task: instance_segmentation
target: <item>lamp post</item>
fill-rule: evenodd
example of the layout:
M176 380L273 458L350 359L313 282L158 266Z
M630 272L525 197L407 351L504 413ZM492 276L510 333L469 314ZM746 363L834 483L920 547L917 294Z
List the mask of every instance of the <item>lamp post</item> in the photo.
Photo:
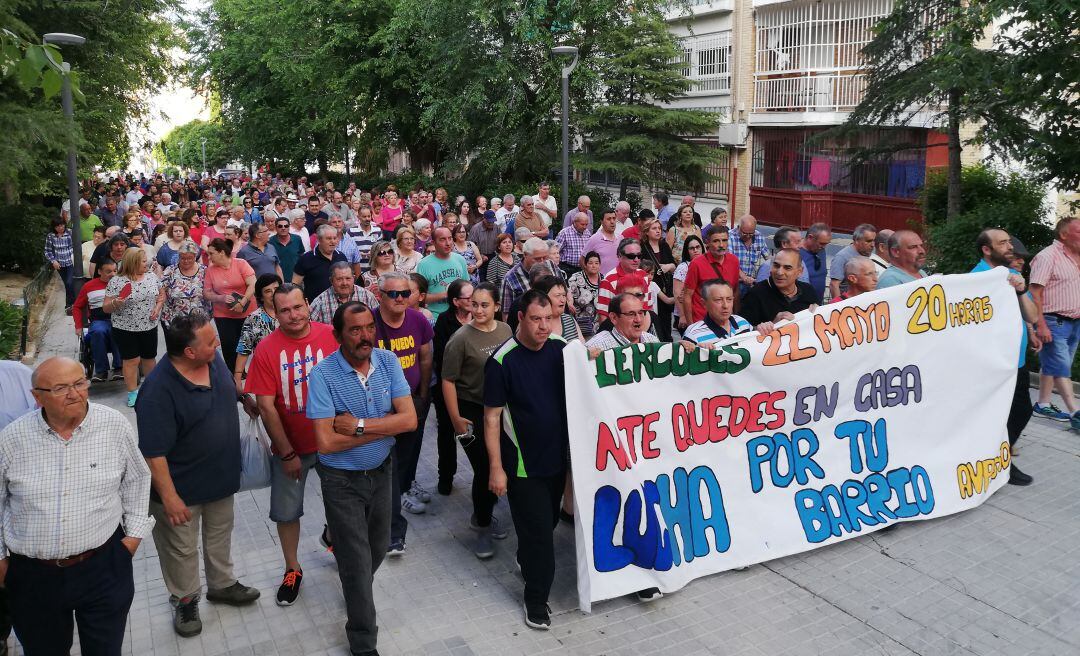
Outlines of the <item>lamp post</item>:
M79 216L80 198L77 175L76 149L74 139L74 112L70 77L71 71L69 62L62 62L62 85L61 98L63 110L68 126L70 139L67 151L67 172L69 215L72 227L73 247L73 272L76 279L83 278L81 248L82 243ZM48 33L43 36L43 43L59 46L82 46L86 40L83 36L64 33Z
M207 171L206 166L206 152L205 154L207 139L205 138L201 138L201 143L202 165L202 171L205 175ZM202 174L198 177L202 178Z
M561 68L562 90L562 206L564 212L569 211L568 205L569 167L569 147L568 124L569 100L569 89L568 82L570 73L575 69L578 62L578 48L574 46L557 46L552 49L552 54L559 56L568 56L572 57L570 64Z

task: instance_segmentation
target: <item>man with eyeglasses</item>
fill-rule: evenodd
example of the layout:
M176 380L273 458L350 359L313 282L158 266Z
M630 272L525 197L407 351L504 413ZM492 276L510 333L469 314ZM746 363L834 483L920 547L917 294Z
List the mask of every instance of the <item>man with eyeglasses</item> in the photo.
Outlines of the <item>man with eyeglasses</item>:
M686 328L689 324L702 321L706 315L706 310L701 293L704 282L715 279L724 279L733 289L739 284L741 272L740 261L734 254L728 252L729 240L729 233L718 229L710 235L706 252L694 258L688 266L682 294L679 300L680 306L680 329Z
M644 306L645 293L634 293L624 292L618 294L611 299L608 312L612 326L611 330L602 330L595 335L585 344L594 359L601 351L631 344L658 342L658 338L647 330L649 321L648 309ZM630 289L630 284L624 284L623 289ZM627 276L628 281L635 276Z
M620 241L617 249L618 265L601 278L596 301L597 313L597 321L601 322L607 317L610 302L616 294L616 289L620 287L620 281L623 277L639 273L642 254L640 241L626 237ZM646 312L653 310L647 303L645 307Z
M275 233L270 242L277 254L283 281L291 281L296 264L301 256L305 251L304 247L299 236L292 234L288 217L282 216L274 220Z
M810 282L816 296L818 304L822 304L827 284L828 273L826 248L831 241L832 234L830 228L825 223L815 223L809 227L799 252Z
M126 632L126 619L134 594L132 558L155 524L149 514L150 472L139 451L136 434L128 420L116 410L88 401L89 383L79 362L58 356L43 361L31 377L33 397L42 410L25 414L0 430L0 507L5 529L0 535L0 583L6 588L14 630L27 654L69 654L76 617L83 654L120 654Z
M747 214L742 216L728 232L728 250L738 260L739 270L738 289L740 298L745 295L750 288L756 281L756 274L761 263L768 259L770 254L768 245L763 235L757 229L757 221L754 216ZM704 307L700 318L696 316L695 321L701 320L704 315Z

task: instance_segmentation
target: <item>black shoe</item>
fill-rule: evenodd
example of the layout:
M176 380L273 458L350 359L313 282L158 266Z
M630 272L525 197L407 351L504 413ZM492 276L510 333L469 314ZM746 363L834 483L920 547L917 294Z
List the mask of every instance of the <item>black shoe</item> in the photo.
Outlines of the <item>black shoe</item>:
M355 656L379 656L379 652L376 650L369 650L371 651L357 652L350 652Z
M298 598L303 576L302 570L287 569L285 573L281 584L277 592L276 601L277 605L282 606L290 606L294 604Z
M202 623L199 615L198 606L199 598L196 596L181 599L177 602L174 611L174 629L177 634L183 637L192 637L200 634L202 629Z
M550 608L545 604L534 604L524 603L524 617L526 625L537 630L549 630L551 626Z
M260 596L260 591L254 588L244 585L237 580L233 585L223 589L217 590L208 589L206 596L208 601L236 606L240 606L254 603Z
M663 597L663 593L656 587L651 587L637 592L636 595L638 600L642 602L650 602L658 600Z
M453 488L452 481L439 480L437 487L437 491L440 495L447 496L451 494Z
M319 540L321 545L329 552L334 553L333 545L328 527L328 525L324 525L324 529L320 536Z
M1033 477L1024 473L1013 464L1011 467L1008 483L1012 485L1023 486L1029 485L1034 481Z
M400 539L396 540L392 540L388 548L386 556L394 558L404 556L406 548L404 539Z
M575 515L568 513L564 510L560 509L559 514L559 520L566 523L573 525L575 520Z

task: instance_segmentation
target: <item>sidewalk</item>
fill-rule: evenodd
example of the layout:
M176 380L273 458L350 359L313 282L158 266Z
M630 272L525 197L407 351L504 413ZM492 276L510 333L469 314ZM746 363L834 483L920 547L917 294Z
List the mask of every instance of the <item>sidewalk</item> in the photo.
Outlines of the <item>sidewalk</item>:
M1019 444L1018 464L1037 481L1028 488L1006 487L977 509L947 518L911 523L807 553L701 579L653 604L641 604L628 597L597 604L589 615L577 611L573 533L567 524L556 529L558 570L552 597L553 629L545 633L526 628L521 619L521 582L514 563L515 536L497 543L497 556L482 563L471 554L468 492L471 470L462 456L452 496L436 496L427 515L411 516L405 556L384 562L375 579L382 654L451 655L582 654L759 655L1074 655L1080 653L1080 437L1064 425L1034 417ZM152 539L145 542L135 561L136 593L130 616L125 655L347 655L342 595L333 558L317 544L324 516L316 477L309 477L300 548L305 577L300 600L292 608L277 608L273 598L283 572L275 527L268 519L269 490L238 494L233 553L238 577L263 592L256 606L240 609L202 603L203 634L193 639L177 638ZM52 327L40 356L74 353L75 344L69 318L61 317ZM429 423L418 478L429 490L436 488L434 423ZM135 417L124 405L122 382L94 386L90 398ZM505 501L500 501L495 514L507 525L511 521Z

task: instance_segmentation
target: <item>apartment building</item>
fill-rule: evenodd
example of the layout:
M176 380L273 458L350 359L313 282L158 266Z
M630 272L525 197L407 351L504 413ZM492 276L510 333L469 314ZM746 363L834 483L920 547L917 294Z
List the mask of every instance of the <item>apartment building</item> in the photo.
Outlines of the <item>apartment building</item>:
M806 226L819 221L847 231L863 221L896 229L921 218L916 199L928 169L946 165L945 135L933 129L929 115L918 114L908 124L876 129L852 140L821 137L829 128L842 124L862 98L866 83L860 51L872 38L872 27L891 10L892 0L690 0L690 4L672 7L667 19L672 32L682 40L684 71L695 87L674 106L715 110L723 117L715 135L702 135L701 139L724 151L718 181L700 195L706 203L726 204L735 217L748 211L764 223ZM912 147L872 162L857 164L852 161L851 147L899 144Z

